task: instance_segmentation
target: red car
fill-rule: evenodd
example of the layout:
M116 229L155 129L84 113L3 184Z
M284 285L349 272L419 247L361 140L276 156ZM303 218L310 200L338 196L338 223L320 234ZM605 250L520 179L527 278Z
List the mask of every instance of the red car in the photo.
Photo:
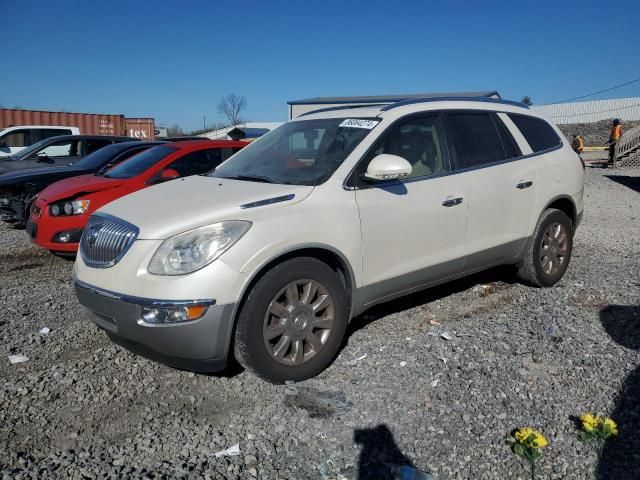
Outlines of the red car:
M91 174L79 176L54 183L43 190L38 196L31 210L30 218L27 223L27 230L34 243L55 253L72 255L76 252L84 226L92 213L109 202L128 194L155 184L181 177L205 173L212 170L248 143L236 141L221 141L195 140L158 145L134 156L102 174Z

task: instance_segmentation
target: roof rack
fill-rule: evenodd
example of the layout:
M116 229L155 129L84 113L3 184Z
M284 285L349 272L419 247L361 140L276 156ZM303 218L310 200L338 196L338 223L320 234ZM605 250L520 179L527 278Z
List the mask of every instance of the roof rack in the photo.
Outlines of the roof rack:
M323 104L344 105L348 104L352 105L361 104L381 104L388 104L413 99L443 97L472 97L501 98L498 91L494 90L490 91L449 92L429 93L405 94L394 94L366 96L336 97L317 97L305 99L288 101L288 105L304 105Z
M528 106L520 102L500 99L481 97L465 97L454 96L450 97L428 97L405 100L390 104L384 106L380 111L386 111L403 106L421 103L447 101L470 101L490 103L511 105L525 108L529 108Z
M362 108L376 107L385 106L389 105L385 103L380 104L376 104L354 105L344 105L313 110L302 114L295 118L298 118L317 113L324 112L339 110L351 109Z

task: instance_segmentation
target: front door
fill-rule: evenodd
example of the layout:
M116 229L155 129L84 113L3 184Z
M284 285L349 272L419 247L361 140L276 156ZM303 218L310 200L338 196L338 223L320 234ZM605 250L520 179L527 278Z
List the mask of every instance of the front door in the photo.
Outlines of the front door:
M363 265L363 302L368 305L423 287L461 272L464 266L467 207L465 200L465 188L461 176L453 172L442 118L436 114L415 117L402 121L388 130L358 168L356 174L363 173L371 159L384 152L404 157L412 166L412 174L400 181L382 184L358 181L355 196L360 215Z

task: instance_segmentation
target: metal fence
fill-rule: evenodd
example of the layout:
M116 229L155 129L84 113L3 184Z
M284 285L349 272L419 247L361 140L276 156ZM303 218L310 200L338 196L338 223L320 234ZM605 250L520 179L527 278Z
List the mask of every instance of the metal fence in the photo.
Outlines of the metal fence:
M589 123L616 118L623 120L640 120L640 97L631 97L626 98L555 104L543 105L535 105L530 108L548 117L557 124Z

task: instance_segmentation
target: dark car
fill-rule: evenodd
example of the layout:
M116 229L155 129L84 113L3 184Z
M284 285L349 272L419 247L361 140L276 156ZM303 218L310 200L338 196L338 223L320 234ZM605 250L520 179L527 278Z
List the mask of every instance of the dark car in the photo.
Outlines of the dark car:
M18 170L56 166L68 165L106 146L116 143L134 141L136 138L116 136L78 135L63 135L44 139L36 143L12 156L0 157L0 174L4 174Z
M165 142L153 142L131 141L106 146L70 165L44 168L33 168L11 172L0 176L0 219L18 226L23 226L28 216L29 206L39 192L54 182L76 176L94 173L99 175L116 164L153 146L158 145Z

